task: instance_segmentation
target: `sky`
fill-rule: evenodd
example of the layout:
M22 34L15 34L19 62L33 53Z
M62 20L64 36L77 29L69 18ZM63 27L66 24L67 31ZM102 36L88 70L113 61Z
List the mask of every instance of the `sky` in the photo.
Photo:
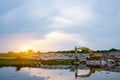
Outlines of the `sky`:
M80 47L87 47L93 50L102 50L109 49L113 48L120 49L120 44L119 46L120 40L120 10L120 0L0 0L0 52L15 51L25 51L29 49L33 49L35 51L49 51L66 50L70 50L74 49L75 46Z

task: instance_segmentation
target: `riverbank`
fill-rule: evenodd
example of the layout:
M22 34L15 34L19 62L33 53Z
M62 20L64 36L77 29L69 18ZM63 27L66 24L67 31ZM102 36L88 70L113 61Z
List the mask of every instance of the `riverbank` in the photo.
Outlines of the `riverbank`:
M33 54L24 54L23 56L23 53L21 57L20 55L22 54L15 54L15 55L14 57L12 53L12 57L11 55L7 55L7 56L3 54L2 55L1 57L0 55L0 65L3 66L40 66L41 64L48 65L67 65L74 64L75 60L75 54L71 53L47 53L35 54L31 53ZM98 63L100 64L102 63L104 65L108 64L111 65L114 63L116 64L120 64L120 51L112 51L108 53L99 53L103 55L101 61L87 61L86 58L89 57L89 54L83 53L79 53L78 56L79 60L83 62L87 62L85 63L92 65L90 64L97 65Z
M71 59L75 59L75 53L57 53L51 52L47 53L46 51L46 53L42 53L38 52L40 53L30 52L32 53L28 52L30 53L25 52L19 53L11 53L13 52L9 53L11 52L4 54L0 54L0 59L28 59L43 60L64 60ZM106 52L100 52L98 53L103 55L102 58L103 60L110 59L116 60L119 61L120 59L120 50L116 51L112 51ZM78 57L80 61L86 61L86 58L89 57L90 57L88 53L78 53Z

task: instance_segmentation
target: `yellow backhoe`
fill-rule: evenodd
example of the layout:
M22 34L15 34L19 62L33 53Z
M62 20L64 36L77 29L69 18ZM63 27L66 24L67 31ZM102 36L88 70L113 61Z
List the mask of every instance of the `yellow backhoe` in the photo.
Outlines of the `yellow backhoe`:
M102 54L98 53L94 53L93 51L88 48L84 47L80 47L80 48L75 47L75 49L76 59L78 56L78 52L77 54L78 50L82 50L87 51L91 59L98 59L102 57Z

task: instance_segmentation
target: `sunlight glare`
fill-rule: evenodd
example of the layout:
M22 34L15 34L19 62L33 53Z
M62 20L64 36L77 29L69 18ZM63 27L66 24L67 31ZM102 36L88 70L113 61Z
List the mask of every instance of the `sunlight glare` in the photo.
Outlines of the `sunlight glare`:
M26 45L22 47L22 51L28 51L29 50L29 46Z

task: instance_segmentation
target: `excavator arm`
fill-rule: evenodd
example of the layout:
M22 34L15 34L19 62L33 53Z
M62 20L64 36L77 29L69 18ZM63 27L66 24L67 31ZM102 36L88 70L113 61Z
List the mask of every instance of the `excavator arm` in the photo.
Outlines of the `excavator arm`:
M77 49L83 50L88 52L90 56L94 55L94 53L92 52L93 51L88 48L84 47L80 47L80 48Z
M78 56L77 51L79 50L83 50L87 51L90 57L93 58L98 58L102 57L102 55L97 53L95 53L91 50L90 49L85 47L81 47L79 48L75 47L75 52L77 57Z

